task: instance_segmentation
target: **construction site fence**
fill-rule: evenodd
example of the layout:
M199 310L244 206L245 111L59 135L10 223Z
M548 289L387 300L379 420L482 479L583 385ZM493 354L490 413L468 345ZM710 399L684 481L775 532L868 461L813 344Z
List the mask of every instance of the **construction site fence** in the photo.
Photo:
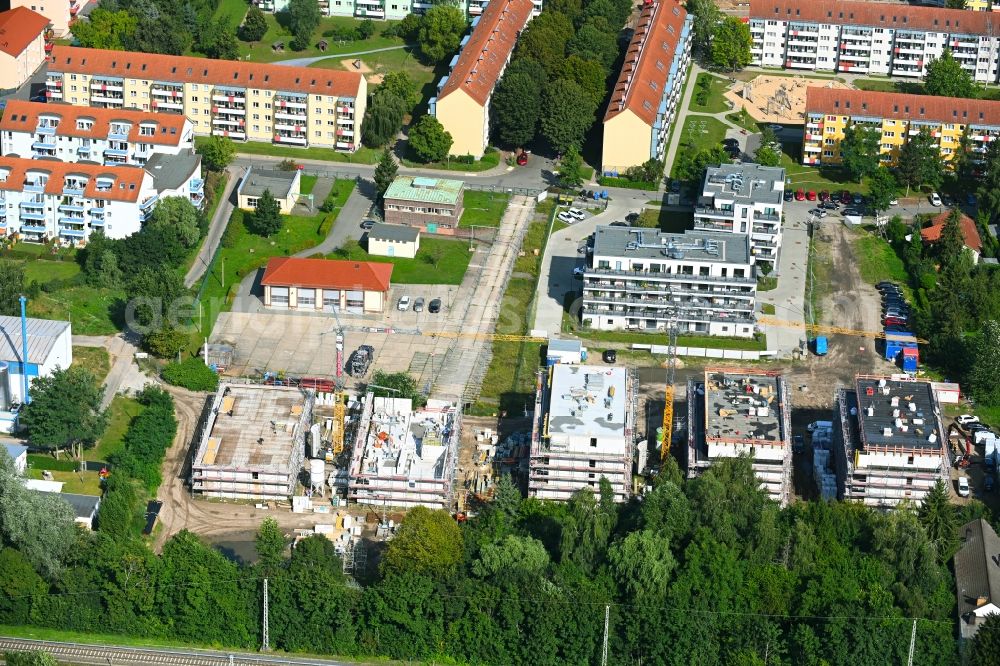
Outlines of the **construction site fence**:
M675 353L680 356L729 360L739 360L756 361L768 357L772 353L752 350L736 350L678 346ZM666 355L670 353L670 346L634 343L630 346L634 350L644 350L656 355Z

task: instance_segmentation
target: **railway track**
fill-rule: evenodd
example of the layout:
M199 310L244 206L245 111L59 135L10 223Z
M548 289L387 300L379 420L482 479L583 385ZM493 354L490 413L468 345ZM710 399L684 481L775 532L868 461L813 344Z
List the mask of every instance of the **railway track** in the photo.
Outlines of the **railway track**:
M144 666L148 665L165 666L348 666L347 662L310 658L297 658L280 655L163 648L147 648L77 643L0 637L0 652L44 650L61 662L83 665L124 666Z

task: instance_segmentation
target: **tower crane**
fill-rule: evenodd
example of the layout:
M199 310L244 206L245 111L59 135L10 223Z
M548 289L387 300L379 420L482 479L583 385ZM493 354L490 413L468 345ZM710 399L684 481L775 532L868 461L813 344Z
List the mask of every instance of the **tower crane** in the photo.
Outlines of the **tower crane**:
M335 332L336 369L335 382L335 395L333 428L331 434L331 442L332 456L336 457L342 453L344 448L345 410L345 381L343 375L345 332L335 306L333 312L337 327L325 333Z
M677 343L678 337L676 321L672 319L668 324L668 344L667 371L665 391L665 401L663 421L663 440L661 444L661 465L666 462L671 450L672 442L673 420L674 386L677 356Z

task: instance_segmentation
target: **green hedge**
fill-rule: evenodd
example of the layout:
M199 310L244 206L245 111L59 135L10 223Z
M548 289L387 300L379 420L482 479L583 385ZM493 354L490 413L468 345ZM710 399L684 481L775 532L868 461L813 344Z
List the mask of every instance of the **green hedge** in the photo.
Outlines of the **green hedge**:
M634 181L624 178L602 176L596 180L602 186L644 190L649 191L656 191L659 189L657 184L643 181Z
M167 383L195 391L214 391L218 388L219 376L199 358L193 357L179 363L170 363L163 369L161 376Z

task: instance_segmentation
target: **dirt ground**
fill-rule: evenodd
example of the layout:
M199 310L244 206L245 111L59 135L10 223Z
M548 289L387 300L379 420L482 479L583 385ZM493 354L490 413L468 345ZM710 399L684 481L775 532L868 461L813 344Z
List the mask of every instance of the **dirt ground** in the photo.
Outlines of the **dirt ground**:
M838 81L811 79L803 77L773 76L760 75L745 83L736 83L725 93L725 97L732 102L736 109L743 107L756 120L762 122L787 122L793 124L802 124L806 100L806 89L811 86L817 86L850 90L853 86Z
M352 58L341 60L340 63L346 70L350 71L359 72L363 74L370 85L381 83L384 77L382 74L376 72L362 60ZM355 62L359 62L360 67L355 67Z

